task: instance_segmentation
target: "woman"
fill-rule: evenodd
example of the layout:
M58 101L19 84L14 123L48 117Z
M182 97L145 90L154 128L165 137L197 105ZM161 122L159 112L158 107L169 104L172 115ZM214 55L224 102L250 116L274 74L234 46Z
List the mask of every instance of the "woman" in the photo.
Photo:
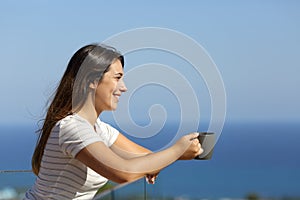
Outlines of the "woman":
M32 165L33 171L37 176L34 186L26 192L25 199L92 199L98 189L106 183L108 179L118 183L133 181L145 176L149 178L149 182L153 183L159 171L177 160L192 159L203 152L198 140L194 140L199 134L192 133L182 137L172 146L164 150L155 153L131 141L111 126L99 120L99 116L104 110L116 110L120 95L127 90L123 81L124 71L123 73L124 60L122 55L112 48L102 45L95 45L91 44L81 48L72 57L57 89L54 97L50 105L42 128L40 132L40 136L32 158Z

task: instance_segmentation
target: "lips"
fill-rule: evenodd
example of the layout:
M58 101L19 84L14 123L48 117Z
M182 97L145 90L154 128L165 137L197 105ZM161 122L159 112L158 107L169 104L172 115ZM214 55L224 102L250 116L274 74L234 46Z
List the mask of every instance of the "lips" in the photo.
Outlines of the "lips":
M121 95L119 94L113 94L113 95L117 100L118 102Z

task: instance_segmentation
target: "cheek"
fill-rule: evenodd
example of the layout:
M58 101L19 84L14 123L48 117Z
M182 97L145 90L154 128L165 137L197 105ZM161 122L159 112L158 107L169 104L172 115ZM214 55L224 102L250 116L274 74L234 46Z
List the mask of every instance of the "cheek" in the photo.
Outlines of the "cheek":
M111 83L111 92L113 93L118 90L118 84L117 83L113 83L112 85Z
M114 87L106 87L108 88L103 88L102 92L100 94L103 98L110 99L112 98L114 93L116 90Z
M104 82L100 85L99 86L97 89L96 94L96 99L98 98L100 101L106 99L111 99L115 91L116 93L117 89L117 83L113 82L106 81Z

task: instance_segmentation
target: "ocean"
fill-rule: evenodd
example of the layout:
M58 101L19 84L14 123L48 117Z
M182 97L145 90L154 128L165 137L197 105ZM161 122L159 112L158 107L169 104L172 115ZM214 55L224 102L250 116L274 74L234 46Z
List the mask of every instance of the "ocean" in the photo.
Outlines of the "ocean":
M201 160L179 161L164 169L160 172L155 185L147 185L147 191L150 194L168 197L174 197L206 199L237 198L244 198L250 194L255 194L258 196L266 198L277 198L300 197L300 124L295 123L271 122L255 122L241 123L227 122L215 147L212 160ZM0 170L25 170L30 169L31 156L36 143L35 126L17 126L1 125L0 130L1 137L0 144ZM35 176L31 173L0 173L0 191L5 188L29 188L34 182ZM156 150L162 147L170 140L170 132L173 132L178 126L175 124L169 124L160 131L159 136L147 139L138 139L128 136L133 140L151 149Z

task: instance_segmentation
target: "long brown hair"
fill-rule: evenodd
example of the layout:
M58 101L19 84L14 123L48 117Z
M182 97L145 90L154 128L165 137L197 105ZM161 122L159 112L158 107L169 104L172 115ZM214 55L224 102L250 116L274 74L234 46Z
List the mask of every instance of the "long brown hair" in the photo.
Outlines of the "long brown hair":
M35 174L38 175L44 150L48 139L52 129L57 122L70 114L71 114L82 107L86 99L88 92L89 83L96 81L100 81L104 73L108 71L110 65L118 58L121 62L122 66L124 66L124 59L122 55L113 48L102 45L92 44L80 48L72 57L69 62L66 70L54 94L54 97L48 108L46 116L44 120L42 128L38 131L39 135L33 156L32 157L32 169Z

